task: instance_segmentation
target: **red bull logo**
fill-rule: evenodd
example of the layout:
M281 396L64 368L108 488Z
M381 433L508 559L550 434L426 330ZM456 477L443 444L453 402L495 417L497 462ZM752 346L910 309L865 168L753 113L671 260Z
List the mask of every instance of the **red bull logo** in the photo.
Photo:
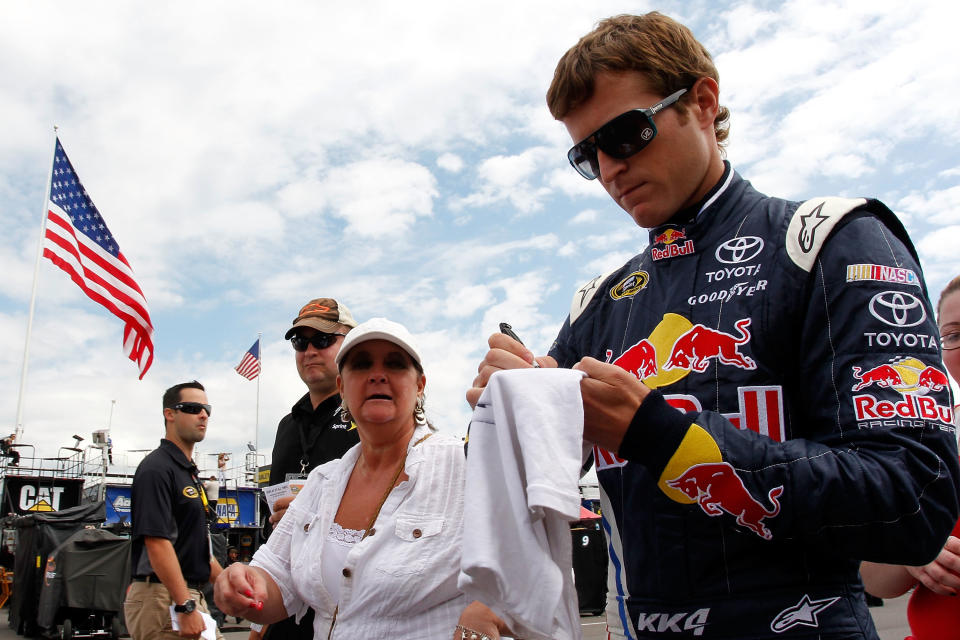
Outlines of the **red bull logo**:
M874 384L881 388L885 388L903 385L904 381L902 377L898 371L890 365L883 364L861 373L861 367L853 366L853 375L859 382L852 389L852 391L859 391Z
M863 371L859 366L852 367L852 375L858 382L852 387L852 391L859 391L873 385L882 389L891 388L904 395L925 395L938 392L949 386L949 381L945 373L938 369L923 362L915 357L897 359Z
M858 422L894 420L931 420L951 424L953 419L953 409L947 405L941 405L930 395L942 391L949 386L949 380L944 372L915 358L902 358L865 370L856 366L852 367L852 376L858 381L851 389L856 392L873 386L877 389L890 389L902 395L899 400L882 399L870 394L854 395L853 400L855 416Z
M695 252L694 244L692 240L688 240L681 245L677 244L665 244L664 248L660 249L656 247L651 247L651 258L656 261L671 258L692 254Z
M946 375L939 370L931 366L927 366L918 377L917 385L931 392L939 392L950 384Z
M672 244L677 241L686 238L686 234L683 230L674 228L668 228L663 232L654 237L653 244L663 244L667 245Z
M755 369L757 363L739 351L752 337L749 330L751 320L746 318L735 323L739 336L713 329L700 324L694 326L685 318L676 314L665 314L662 320L646 338L640 340L613 359L614 350L606 349L606 362L611 362L630 372L652 388L660 388L673 384L693 372L700 373L705 372L712 360L728 365L750 370Z
M783 493L783 487L779 486L770 490L767 497L773 507L769 509L751 495L734 468L727 462L717 462L693 465L678 477L667 482L668 486L681 491L691 499L696 500L704 512L711 517L717 517L725 512L736 517L737 524L747 528L766 540L772 539L772 534L762 521L778 516L780 509L780 504L777 498Z
M656 350L652 343L647 339L643 339L626 350L617 358L612 362L641 379L656 375L658 368L656 357Z
M949 424L953 423L953 409L948 406L937 404L934 398L925 396L905 395L901 401L881 400L869 394L853 396L855 416L858 421L881 420L900 418L909 419L931 420Z
M756 369L756 363L750 358L740 353L739 348L750 341L751 335L749 331L751 319L745 318L734 324L740 334L739 338L733 335L698 324L677 339L663 369L668 370L676 368L702 373L708 368L710 360L715 359L724 364L748 370Z

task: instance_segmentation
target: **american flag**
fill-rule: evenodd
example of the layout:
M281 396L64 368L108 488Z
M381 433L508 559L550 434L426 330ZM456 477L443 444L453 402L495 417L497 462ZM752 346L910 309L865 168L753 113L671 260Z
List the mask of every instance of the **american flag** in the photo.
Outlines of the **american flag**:
M68 274L87 296L107 309L125 323L123 342L124 353L138 365L141 380L153 362L152 324L145 298L135 279L131 268L106 224L81 183L59 140L57 138L51 181L43 247L43 255Z
M261 370L259 353L260 349L260 341L259 337L247 351L240 362L235 369L240 375L250 380L254 379L259 375Z

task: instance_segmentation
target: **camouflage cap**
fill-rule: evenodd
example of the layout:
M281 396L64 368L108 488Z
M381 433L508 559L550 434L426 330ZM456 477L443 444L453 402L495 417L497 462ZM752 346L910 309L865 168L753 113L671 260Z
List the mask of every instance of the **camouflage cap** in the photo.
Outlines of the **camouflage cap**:
M344 305L331 298L318 298L312 300L302 307L298 315L293 322L293 326L285 333L285 339L290 339L298 327L310 327L325 333L334 333L340 331L343 326L348 327L348 331L357 325L349 309Z

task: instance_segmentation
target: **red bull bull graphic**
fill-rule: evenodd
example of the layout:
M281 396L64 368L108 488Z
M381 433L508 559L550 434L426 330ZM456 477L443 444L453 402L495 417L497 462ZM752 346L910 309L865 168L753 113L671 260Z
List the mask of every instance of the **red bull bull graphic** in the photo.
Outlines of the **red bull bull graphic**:
M949 385L949 379L943 372L931 366L927 366L919 375L917 385L932 392L939 392Z
M935 367L928 365L914 356L892 360L866 370L858 366L852 366L852 375L858 382L851 389L856 392L874 385L876 388L885 389L890 388L904 395L926 395L932 392L936 393L949 386L949 381L945 373Z
M654 237L653 242L655 244L664 244L666 245L671 244L687 237L683 229L669 228L663 232Z
M874 384L881 388L885 388L903 385L904 382L902 377L898 371L888 364L883 364L861 373L861 367L853 366L853 376L860 382L852 387L852 391L859 391Z
M773 536L763 521L776 517L780 511L780 504L778 498L783 492L782 486L775 487L768 492L767 498L773 506L769 509L750 494L737 472L728 462L715 462L694 465L688 468L682 475L666 482L670 487L678 489L697 502L705 513L712 517L720 516L725 512L735 516L737 524L747 528L766 540L771 540Z
M647 339L643 339L626 350L617 358L612 363L635 375L640 381L656 374L658 370L655 346ZM608 350L608 358L612 353Z
M752 359L740 353L739 348L750 341L751 335L749 328L752 319L746 318L734 323L736 328L740 334L739 338L733 335L698 324L677 339L663 368L665 370L677 368L702 373L708 368L710 360L715 359L721 363L749 370L756 369L756 364Z

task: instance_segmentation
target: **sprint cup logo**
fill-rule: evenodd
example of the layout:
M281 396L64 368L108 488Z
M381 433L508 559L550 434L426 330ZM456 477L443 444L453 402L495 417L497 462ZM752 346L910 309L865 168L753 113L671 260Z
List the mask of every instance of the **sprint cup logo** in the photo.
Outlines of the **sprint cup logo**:
M882 426L924 426L910 422L910 420L931 420L950 424L953 420L953 409L949 406L937 404L936 399L927 394L940 392L950 384L947 376L937 368L911 357L899 359L864 370L860 367L852 366L852 375L856 382L852 387L852 391L891 389L902 395L899 401L880 399L870 392L853 396L855 417L862 428L869 421L885 421Z
M619 300L624 298L631 297L646 287L649 281L649 274L645 271L634 271L612 288L609 293L612 300Z

